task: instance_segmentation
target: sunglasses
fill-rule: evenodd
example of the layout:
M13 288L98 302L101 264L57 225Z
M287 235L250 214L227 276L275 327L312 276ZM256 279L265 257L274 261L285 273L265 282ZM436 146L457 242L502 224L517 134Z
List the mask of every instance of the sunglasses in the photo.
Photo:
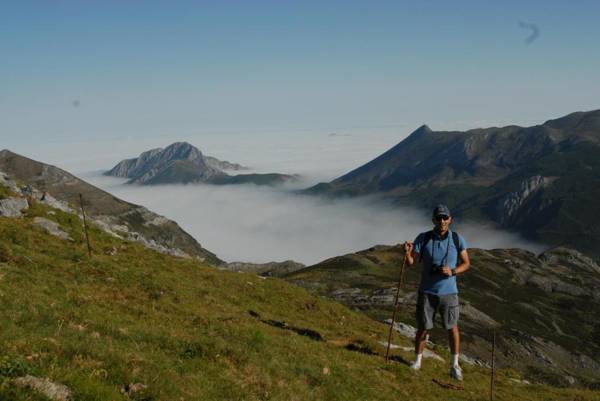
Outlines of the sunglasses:
M443 215L439 215L434 217L436 221L449 220L450 218L450 216Z

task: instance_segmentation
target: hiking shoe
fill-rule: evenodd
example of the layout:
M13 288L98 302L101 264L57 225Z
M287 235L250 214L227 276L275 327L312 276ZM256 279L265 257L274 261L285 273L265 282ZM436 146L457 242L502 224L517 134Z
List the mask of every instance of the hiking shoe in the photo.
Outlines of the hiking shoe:
M421 366L422 365L416 362L414 362L410 365L410 369L416 371L420 370Z
M450 370L450 377L455 380L460 381L464 380L463 379L462 371L459 365L456 366L452 366Z

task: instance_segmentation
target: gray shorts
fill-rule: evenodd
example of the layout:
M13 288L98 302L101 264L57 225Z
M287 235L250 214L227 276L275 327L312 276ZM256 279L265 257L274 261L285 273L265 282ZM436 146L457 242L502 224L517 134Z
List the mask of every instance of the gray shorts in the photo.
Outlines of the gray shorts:
M429 330L433 328L436 314L440 313L444 329L448 330L457 325L459 318L459 301L458 294L440 295L441 296L419 292L417 301L416 318L419 329L424 329Z

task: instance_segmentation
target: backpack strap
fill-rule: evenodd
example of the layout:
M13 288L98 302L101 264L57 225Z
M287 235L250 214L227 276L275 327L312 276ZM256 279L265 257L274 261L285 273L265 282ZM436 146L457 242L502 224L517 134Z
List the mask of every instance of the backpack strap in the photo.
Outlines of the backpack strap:
M457 232L452 231L452 237L455 248L457 252L457 263L459 259L461 259L459 248L460 244L460 241L459 236Z
M419 255L419 262L420 264L423 258L423 253L430 240L432 239L433 235L433 230L426 232L424 235L423 243L421 247L421 251Z

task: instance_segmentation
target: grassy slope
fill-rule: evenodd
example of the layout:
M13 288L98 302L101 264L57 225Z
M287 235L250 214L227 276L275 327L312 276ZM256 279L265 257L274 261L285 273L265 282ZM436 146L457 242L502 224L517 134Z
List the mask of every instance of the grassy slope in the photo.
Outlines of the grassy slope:
M386 327L344 307L277 279L260 280L256 275L220 271L196 262L166 256L92 230L92 241L96 256L88 261L82 241L78 218L59 212L49 216L47 208L35 205L23 220L0 218L0 311L3 324L0 330L0 400L40 400L44 398L12 386L10 378L27 372L66 384L74 391L76 400L127 400L120 390L124 384L140 382L148 385L146 392L133 398L149 400L389 400L409 396L413 400L486 400L487 371L466 366L466 391L449 391L432 384L431 378L446 379L446 365L428 361L423 372L416 376L402 363L385 364L380 355L372 356L346 350L343 346L351 342L368 345L379 353L383 351L375 342L386 337ZM508 379L514 373L500 372L497 399L563 400L586 400L599 399L593 392L516 384ZM32 228L31 219L38 214L59 221L75 240L72 244ZM326 341L320 342L263 323L248 314L249 310L257 311L264 319L284 320L292 325L318 330Z

